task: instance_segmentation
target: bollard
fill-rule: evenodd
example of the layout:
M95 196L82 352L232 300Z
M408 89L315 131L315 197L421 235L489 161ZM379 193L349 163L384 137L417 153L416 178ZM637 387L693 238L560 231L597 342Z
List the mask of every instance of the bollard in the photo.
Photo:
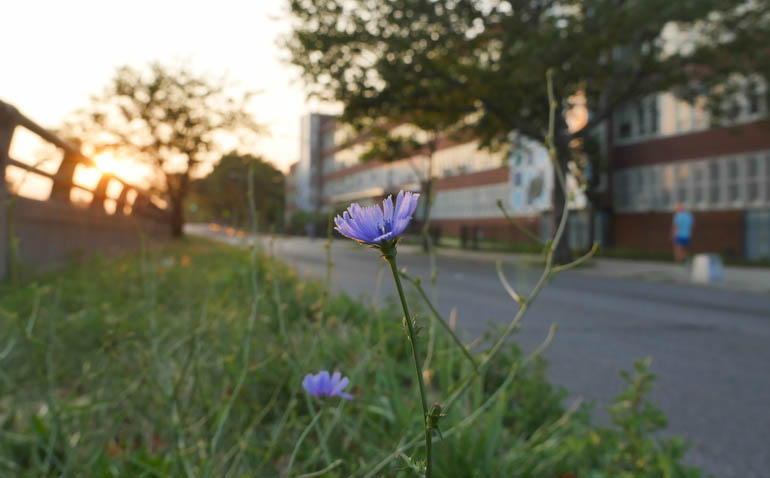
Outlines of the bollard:
M697 254L694 256L691 273L691 278L693 282L706 283L722 282L724 279L723 265L721 257L717 254Z

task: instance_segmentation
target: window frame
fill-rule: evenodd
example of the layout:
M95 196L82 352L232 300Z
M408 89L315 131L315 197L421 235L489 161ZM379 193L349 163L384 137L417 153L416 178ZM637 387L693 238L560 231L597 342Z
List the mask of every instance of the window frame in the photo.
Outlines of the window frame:
M726 183L725 179L726 175L726 166L721 157L715 157L707 161L708 179L707 184L708 198L706 202L708 208L717 209L723 208L726 203ZM718 173L718 177L714 178L712 165L715 166ZM718 193L718 197L714 201L712 193L715 189Z
M748 153L743 155L744 171L744 201L746 206L750 206L761 205L763 201L763 178L763 158L761 154L757 153ZM756 161L756 170L753 176L750 174L749 167L750 163L752 160ZM756 186L756 196L753 200L749 196L750 189L752 185Z
M732 155L723 159L725 166L725 174L724 178L725 186L725 202L728 207L734 208L743 206L745 202L745 161L742 161L744 155ZM735 165L736 171L735 177L731 177L731 165ZM731 195L731 188L734 187L737 193L735 199Z

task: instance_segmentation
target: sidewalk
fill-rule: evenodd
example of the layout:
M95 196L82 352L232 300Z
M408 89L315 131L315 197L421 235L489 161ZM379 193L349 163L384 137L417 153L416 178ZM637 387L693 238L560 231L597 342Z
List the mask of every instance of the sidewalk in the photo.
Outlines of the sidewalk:
M716 283L698 283L691 280L691 266L673 263L596 257L591 259L585 266L575 269L575 273L604 277L639 280L654 282L666 282L770 295L770 268L756 267L724 266L724 281ZM495 262L499 260L509 263L527 263L539 268L542 264L541 256L532 254L523 254L475 251L458 249L438 248L438 256ZM417 252L420 248L416 246L405 246L411 251Z
M748 267L724 266L724 281L717 283L698 283L691 280L691 274L689 266L667 262L646 261L597 257L592 259L583 266L570 271L572 273L604 277L666 283L684 284L702 287L770 295L770 267ZM455 258L476 261L514 263L534 269L542 268L543 263L542 256L535 254L509 253L448 248L438 248L437 253L439 257ZM244 239L208 230L207 225L191 224L186 226L186 233L212 238L235 245L244 243ZM400 244L399 249L403 253L422 254L421 246L414 244ZM356 247L352 241L340 240L335 242L335 249L340 246ZM307 239L293 236L290 240L302 241ZM269 241L269 236L264 236L265 241ZM315 239L320 244L324 239Z
M722 289L740 291L770 295L770 268L752 267L724 266L724 280L720 282L703 283L693 282L691 278L691 265L687 265L663 262L656 262L603 258L593 259L594 267L590 267L580 270L580 273L600 275L606 277L624 278L658 282L670 282Z

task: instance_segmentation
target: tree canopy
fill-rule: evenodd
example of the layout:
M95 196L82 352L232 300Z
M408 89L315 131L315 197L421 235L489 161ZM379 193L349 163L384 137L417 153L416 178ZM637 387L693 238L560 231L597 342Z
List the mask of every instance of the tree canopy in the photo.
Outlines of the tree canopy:
M292 35L286 40L294 63L300 66L313 94L328 100L341 101L345 106L343 118L351 122L367 122L375 119L413 117L416 123L426 115L463 122L486 141L505 141L512 129L535 139L543 139L547 127L548 105L545 88L545 71L555 68L554 84L560 113L580 105L573 100L580 93L593 116L586 125L569 133L569 138L582 137L621 104L680 85L723 81L729 73L741 70L762 71L767 61L759 47L768 33L767 2L736 0L687 0L672 2L665 0L512 0L508 1L456 0L438 2L431 0L289 0L295 21ZM697 32L685 41L668 41L664 29Z
M193 181L192 194L189 202L197 208L199 217L209 220L221 221L239 227L248 226L250 222L248 188L249 174L251 174L254 186L254 204L257 211L259 225L274 225L282 221L284 198L284 175L271 164L260 157L232 152L222 157L213 170L206 177Z
M358 125L390 119L441 117L441 124L454 124L470 132L487 147L507 145L513 131L543 143L547 131L549 107L545 84L546 70L553 68L556 109L555 145L562 163L571 159L571 145L575 146L619 106L680 85L702 93L711 93L735 71L760 70L767 77L766 59L761 60L760 41L768 38L768 1L722 0L492 0L289 0L295 24L286 41L293 63L299 66L313 96L344 103L343 119ZM584 124L569 128L565 116L579 107L591 112ZM555 187L554 220L561 216L562 191ZM670 33L684 32L687 42L671 41Z
M229 85L225 78L215 78L195 73L186 66L174 67L155 62L144 70L127 66L119 68L102 94L94 98L91 107L86 110L88 120L87 135L101 148L119 149L134 158L152 165L162 180L164 193L168 196L171 212L171 228L174 236L181 236L184 222L184 200L189 191L191 178L201 164L216 160L222 153L220 145L226 136L249 137L260 131L252 116L245 109L252 94L246 93L237 99L229 95Z

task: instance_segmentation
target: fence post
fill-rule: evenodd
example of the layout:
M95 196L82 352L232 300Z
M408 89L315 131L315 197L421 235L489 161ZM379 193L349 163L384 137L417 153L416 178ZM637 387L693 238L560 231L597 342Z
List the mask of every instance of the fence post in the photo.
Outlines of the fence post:
M66 202L70 202L70 192L74 177L75 169L78 163L78 159L76 155L70 152L65 151L63 157L62 161L56 173L49 200L53 200Z
M97 210L101 212L106 212L105 205L105 201L107 192L107 188L109 183L112 179L111 175L107 173L103 173L96 187L92 193L93 194L92 199L90 206L90 210Z
M124 209L127 204L127 199L129 188L123 183L121 191L117 200L116 201L116 215L125 215Z
M17 112L15 108L1 101L0 102L0 279L4 279L8 275L10 260L10 247L8 205L8 196L5 176L9 155L11 141L15 128L17 120Z

